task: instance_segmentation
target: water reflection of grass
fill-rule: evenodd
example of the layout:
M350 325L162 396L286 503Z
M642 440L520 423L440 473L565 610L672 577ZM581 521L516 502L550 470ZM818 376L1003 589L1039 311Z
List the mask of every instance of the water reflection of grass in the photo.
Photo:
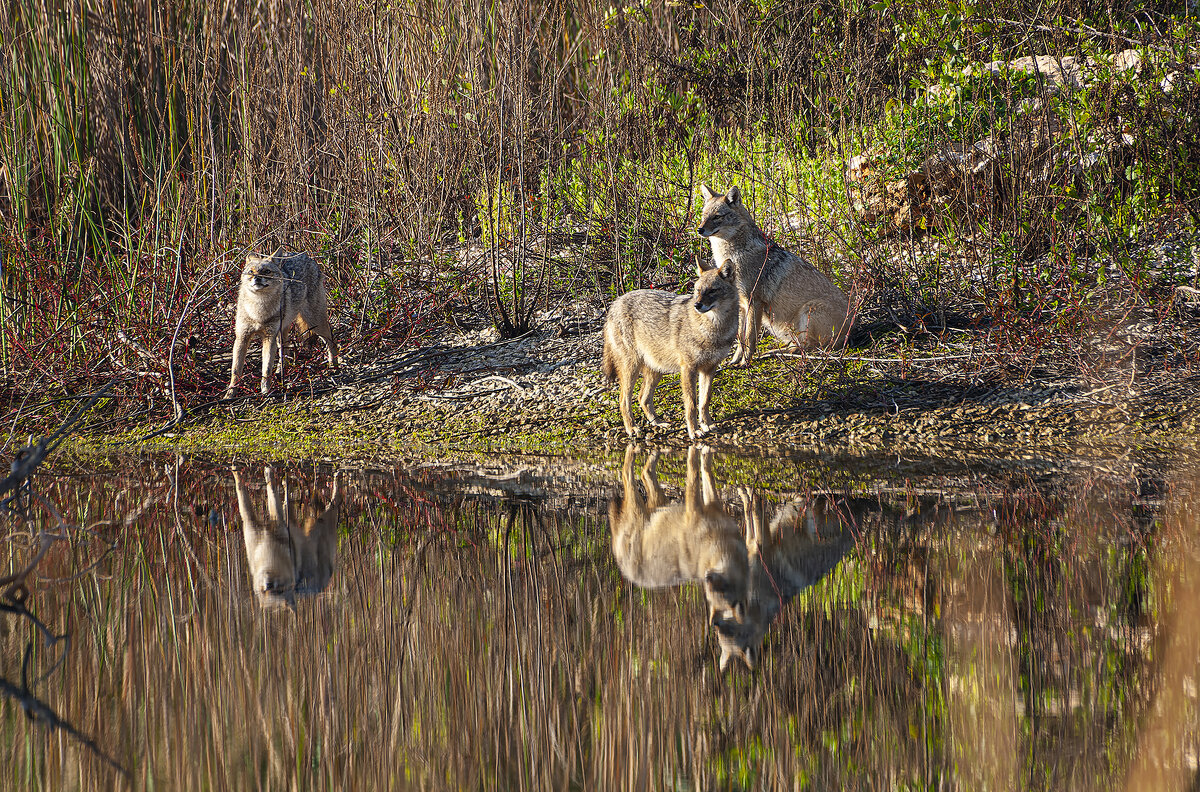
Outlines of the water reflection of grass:
M719 675L703 597L694 589L647 592L622 582L609 555L606 521L581 510L557 512L482 498L438 499L375 474L353 480L341 529L336 572L326 594L298 601L294 610L262 611L249 595L246 562L227 480L186 465L97 480L61 478L46 491L75 521L131 513L152 501L143 514L115 531L121 546L91 573L72 578L98 546L82 537L48 556L32 605L43 620L74 631L74 646L60 675L40 693L132 770L140 787L612 789L653 788L1116 788L1142 765L1139 750L1177 758L1156 788L1186 788L1186 746L1196 744L1195 661L1181 628L1195 528L1170 511L1157 523L1128 523L1083 499L1003 500L919 524L903 521L903 496L871 526L839 570L787 606L771 628L760 672ZM28 726L9 704L0 705L0 758L6 783L56 788L75 779L81 788L111 788L111 774L86 753ZM11 676L28 637L23 625L6 620L0 631L0 674ZM313 471L290 469L297 494ZM10 547L23 548L20 532L11 530Z

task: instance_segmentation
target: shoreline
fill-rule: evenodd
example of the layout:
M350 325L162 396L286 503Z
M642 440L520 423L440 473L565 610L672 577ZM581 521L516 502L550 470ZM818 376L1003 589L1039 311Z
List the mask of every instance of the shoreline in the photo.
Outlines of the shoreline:
M244 397L229 404L214 405L150 440L135 441L159 427L141 426L117 435L81 435L69 444L82 453L174 452L255 459L306 457L334 459L463 459L502 456L567 456L612 467L627 441L616 408L616 387L604 384L599 372L602 318L573 318L575 329L566 334L553 323L518 339L500 340L483 331L445 337L440 343L362 365L349 364L323 393ZM717 373L713 397L714 433L697 440L720 452L765 457L898 455L906 457L995 460L1018 466L1034 459L1063 459L1082 454L1116 457L1138 449L1157 457L1200 455L1200 376L1189 367L1136 377L1114 368L1110 382L1092 387L1078 379L1042 378L976 384L944 368L950 355L909 352L899 374L882 364L879 350L791 357L766 341L760 358L747 370L724 365ZM646 432L634 442L665 447L687 447L677 378L666 378L659 388L657 405L671 428Z

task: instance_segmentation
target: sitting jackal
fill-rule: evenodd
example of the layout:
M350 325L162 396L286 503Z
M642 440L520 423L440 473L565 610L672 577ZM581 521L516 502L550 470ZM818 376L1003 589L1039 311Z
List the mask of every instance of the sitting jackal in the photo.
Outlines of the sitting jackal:
M833 570L854 544L849 525L859 523L874 508L870 501L835 500L824 495L787 503L777 510L763 530L765 503L746 487L740 492L744 508L749 577L744 607L731 618L722 618L716 624L721 653L719 666L723 672L735 657L752 670L757 665L766 630L792 598L815 584Z
M701 186L704 202L698 233L709 241L716 261L733 261L741 312L734 364L746 364L753 358L761 322L765 316L768 330L790 346L811 348L824 347L838 349L845 345L849 321L849 300L840 289L803 257L768 242L743 201L739 189L733 185L726 194L716 194L706 186Z
M719 268L698 269L698 278L692 294L677 295L668 291L646 289L629 292L616 300L609 308L605 327L602 371L609 382L620 382L619 406L625 430L632 437L635 433L632 412L632 395L634 380L640 373L643 382L639 402L649 424L660 427L670 425L657 417L653 403L654 391L663 374L679 372L688 434L693 439L712 430L709 403L714 372L732 348L737 328L738 306L733 264L727 262Z

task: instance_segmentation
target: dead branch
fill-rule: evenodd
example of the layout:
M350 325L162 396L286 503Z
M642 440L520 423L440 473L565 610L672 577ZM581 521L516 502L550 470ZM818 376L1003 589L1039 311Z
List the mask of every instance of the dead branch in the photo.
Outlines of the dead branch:
M30 691L25 678L32 649L31 643L26 646L22 669L22 685L17 685L0 676L0 693L16 701L29 719L43 724L52 729L62 730L127 779L131 777L130 772L101 749L96 742L62 718L47 704L38 698Z

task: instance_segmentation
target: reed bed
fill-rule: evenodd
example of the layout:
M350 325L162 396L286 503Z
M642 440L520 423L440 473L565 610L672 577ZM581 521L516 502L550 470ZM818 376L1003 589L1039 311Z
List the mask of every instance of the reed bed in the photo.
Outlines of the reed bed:
M1200 141L1194 132L1200 89L1183 77L1169 94L1156 87L1172 74L1187 76L1198 62L1195 17L1184 0L1129 6L1062 0L1032 10L1010 1L956 9L925 0L678 5L435 1L414 4L133 2L15 0L0 9L0 245L4 300L0 315L5 421L55 420L77 399L116 379L116 395L98 410L99 428L155 421L211 402L224 379L237 271L245 251L284 245L321 254L333 284L333 303L349 358L421 339L447 323L492 324L503 336L524 333L540 310L579 297L600 301L639 285L680 286L704 252L694 233L698 184L739 182L766 224L785 243L808 252L837 279L909 316L926 317L981 302L990 318L1074 328L1088 325L1098 291L1129 306L1159 301L1187 274L1152 275L1139 255L1140 244L1200 219ZM915 227L898 240L859 220L844 169L849 156L875 151L883 177L898 178L934 153L1020 127L1019 108L1032 102L1051 108L1082 154L1115 128L1136 131L1135 142L1082 179L1051 185L1020 178L1022 162L1009 161L989 208L930 235ZM968 66L1034 54L1106 57L1131 46L1146 56L1139 79L1108 80L1070 100L1020 78L982 82Z

